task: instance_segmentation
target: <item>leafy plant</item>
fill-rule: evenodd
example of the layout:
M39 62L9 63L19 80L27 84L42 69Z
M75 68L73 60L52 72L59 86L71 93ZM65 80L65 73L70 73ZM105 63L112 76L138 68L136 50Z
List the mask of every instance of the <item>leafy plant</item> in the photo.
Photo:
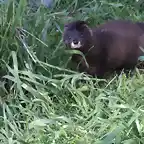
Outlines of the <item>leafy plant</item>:
M103 81L103 85L99 85L99 80L84 74L76 72L75 68L70 61L70 57L71 53L66 53L62 40L63 27L64 23L77 19L87 20L90 26L99 24L109 19L130 19L134 21L143 21L144 12L134 5L138 2L125 0L123 2L110 0L104 1L73 0L75 1L56 0L53 7L48 9L41 5L34 12L31 8L26 0L22 1L9 0L7 3L0 3L0 75L0 133L0 142L4 144L82 144L142 144L144 140L144 75L142 70L137 69L133 77L126 78L124 74L119 76L113 75L108 81Z

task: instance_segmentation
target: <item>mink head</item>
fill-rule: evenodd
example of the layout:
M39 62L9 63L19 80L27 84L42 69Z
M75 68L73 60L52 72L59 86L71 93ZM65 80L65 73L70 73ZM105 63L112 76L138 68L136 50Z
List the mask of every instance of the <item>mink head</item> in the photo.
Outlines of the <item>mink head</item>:
M73 49L79 49L83 47L89 43L91 43L92 35L91 29L90 29L86 23L87 22L81 21L74 21L76 22L72 22L65 25L64 28L63 40L66 46L67 46Z

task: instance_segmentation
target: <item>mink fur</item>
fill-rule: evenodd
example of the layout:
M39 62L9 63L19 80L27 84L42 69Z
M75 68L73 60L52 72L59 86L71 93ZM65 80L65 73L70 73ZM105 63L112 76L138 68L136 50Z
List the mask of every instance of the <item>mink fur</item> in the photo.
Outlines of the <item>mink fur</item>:
M113 21L108 21L107 23L103 24L96 28L89 28L89 26L83 21L76 21L66 24L64 29L63 38L64 42L69 48L74 49L74 48L80 51L85 55L87 62L89 65L89 67L87 67L84 61L80 55L78 55L74 54L71 59L77 63L81 62L79 71L84 71L91 75L95 75L100 78L103 78L104 74L108 71L110 70L123 69L127 70L134 69L137 63L138 58L141 53L142 53L140 49L139 48L140 43L139 42L139 37L144 33L142 29L139 25L134 23L130 21L119 20L115 20Z

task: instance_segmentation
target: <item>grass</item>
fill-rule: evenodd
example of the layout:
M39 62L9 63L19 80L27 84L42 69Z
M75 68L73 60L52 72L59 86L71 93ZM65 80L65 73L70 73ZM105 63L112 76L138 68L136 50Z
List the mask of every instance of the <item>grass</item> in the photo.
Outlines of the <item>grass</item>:
M119 77L115 75L107 80L104 84L100 86L96 78L92 78L82 73L76 72L70 61L70 54L66 53L65 48L62 42L62 38L63 26L66 22L78 19L87 20L90 26L93 26L102 23L106 20L111 19L130 19L134 21L144 21L144 12L136 1L123 0L123 2L110 0L97 2L96 0L91 1L85 0L77 1L55 0L55 6L51 10L41 6L35 11L27 5L27 1L17 1L11 0L6 4L0 4L0 76L0 124L0 143L5 144L93 144L144 144L144 75L143 70L136 69L135 75L131 78L126 78L124 74ZM69 69L71 65L73 70Z

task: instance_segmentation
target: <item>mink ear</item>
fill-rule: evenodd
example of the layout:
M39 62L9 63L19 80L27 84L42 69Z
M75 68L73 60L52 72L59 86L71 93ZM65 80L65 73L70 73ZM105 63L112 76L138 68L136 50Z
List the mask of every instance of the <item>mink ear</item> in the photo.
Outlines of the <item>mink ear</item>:
M88 28L89 27L87 23L88 22L82 21L77 21L77 24L78 28L83 28L87 27Z
M65 31L68 27L68 24L64 24L64 29Z

